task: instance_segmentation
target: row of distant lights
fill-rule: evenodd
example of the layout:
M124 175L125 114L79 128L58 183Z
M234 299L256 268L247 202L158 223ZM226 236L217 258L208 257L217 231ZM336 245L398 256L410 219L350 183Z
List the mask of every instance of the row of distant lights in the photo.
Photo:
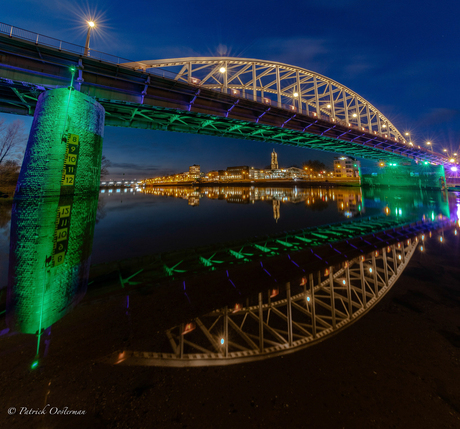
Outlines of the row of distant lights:
M432 142L428 141L426 143L427 146L432 146ZM453 162L452 163L456 161L454 158L450 158L449 161L449 162ZM405 135L410 137L410 133L408 132L406 132ZM444 148L443 151L444 153L448 152L448 150ZM457 153L453 153L453 156L457 156L459 154ZM413 146L413 143L411 142L408 143L412 146ZM457 169L453 170L456 171L456 170Z

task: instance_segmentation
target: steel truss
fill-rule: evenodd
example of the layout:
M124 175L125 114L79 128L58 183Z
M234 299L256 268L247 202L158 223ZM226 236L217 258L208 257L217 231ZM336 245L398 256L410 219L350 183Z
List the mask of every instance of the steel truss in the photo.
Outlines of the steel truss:
M77 54L78 48L38 35L31 41L29 32L0 24L0 112L33 115L40 93L59 87L68 87L72 81L75 89L87 93L103 105L106 111L105 125L213 135L233 138L262 141L328 151L359 157L390 162L428 162L447 165L451 164L446 156L406 142L401 134L386 117L357 93L330 79L305 69L268 61L221 57L207 57L125 63L114 63L111 55L86 56ZM70 68L76 69L73 81Z
M407 142L403 136L389 120L374 106L355 92L343 85L318 73L302 68L277 62L254 59L223 57L189 57L135 62L123 64L156 73L167 71L165 76L172 76L173 69L177 69L173 79L206 88L217 90L237 96L250 99L279 107L283 107L296 112L314 116L345 125L355 126L367 132L384 135L402 142Z
M353 323L373 308L395 283L408 264L418 245L424 246L425 235L419 233L394 244L385 246L323 270L312 272L295 283L285 283L282 287L274 286L266 293L259 293L256 302L238 303L233 307L216 310L166 331L170 352L152 352L124 351L113 354L107 361L115 364L165 366L203 366L226 365L256 361L297 351L326 339Z
M264 124L257 121L245 121L187 111L179 112L174 109L161 108L149 109L144 106L129 106L115 103L108 100L99 100L106 110L106 124L127 127L136 122L135 127L140 128L190 133L266 142L338 153L355 157L392 162L410 161L409 157L416 159L422 155L421 159L440 164L439 155L426 152L421 153L415 148L387 139L383 141L377 136L373 137L366 135L365 131L349 130L345 132L324 121L320 122L305 123L302 129L295 129ZM296 122L301 121L299 116Z

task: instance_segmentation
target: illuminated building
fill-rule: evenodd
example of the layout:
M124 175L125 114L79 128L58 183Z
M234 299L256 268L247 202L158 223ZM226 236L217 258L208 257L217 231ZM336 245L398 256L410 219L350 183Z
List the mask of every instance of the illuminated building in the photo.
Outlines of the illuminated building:
M265 179L265 170L263 169L255 169L254 167L251 167L250 171L249 169L249 177L252 181L253 180Z
M219 179L219 171L215 170L213 171L211 171L206 174L206 180L211 181L218 181Z
M334 177L339 178L351 178L349 177L360 178L360 162L355 159L351 157L347 157L341 156L343 157L334 157Z
M189 167L189 177L192 179L196 179L200 178L200 165L195 165L195 164Z
M235 166L233 167L228 167L226 173L226 179L229 180L245 180L249 179L249 167L247 166Z

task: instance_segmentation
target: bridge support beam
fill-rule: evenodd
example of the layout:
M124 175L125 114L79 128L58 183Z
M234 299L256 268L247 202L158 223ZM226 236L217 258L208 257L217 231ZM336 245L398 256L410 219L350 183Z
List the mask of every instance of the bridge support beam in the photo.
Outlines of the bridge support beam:
M20 198L28 197L79 194L85 194L98 191L99 185L105 112L104 108L92 98L71 88L60 88L43 93L39 97L15 195Z

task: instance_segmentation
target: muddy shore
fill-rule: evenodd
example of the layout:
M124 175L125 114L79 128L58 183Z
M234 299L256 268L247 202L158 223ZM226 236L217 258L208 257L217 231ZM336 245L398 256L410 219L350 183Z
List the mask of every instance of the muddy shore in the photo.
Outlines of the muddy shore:
M125 310L125 295L102 296L90 293L74 311L52 326L48 354L35 371L30 369L36 345L35 338L29 335L0 335L0 353L3 371L0 376L0 427L21 428L280 428L288 427L345 428L459 428L460 422L460 237L449 233L442 244L433 237L428 241L424 252L417 251L402 276L377 306L360 320L339 334L317 345L289 355L248 364L201 368L114 367L101 363L100 358L121 347L129 347L134 332L143 331L146 350L160 330L168 328L167 323L178 307L163 289L130 293L131 302L129 315ZM21 407L40 410L47 404L57 409L84 410L86 415L20 415ZM7 415L10 407L16 407L15 415Z

